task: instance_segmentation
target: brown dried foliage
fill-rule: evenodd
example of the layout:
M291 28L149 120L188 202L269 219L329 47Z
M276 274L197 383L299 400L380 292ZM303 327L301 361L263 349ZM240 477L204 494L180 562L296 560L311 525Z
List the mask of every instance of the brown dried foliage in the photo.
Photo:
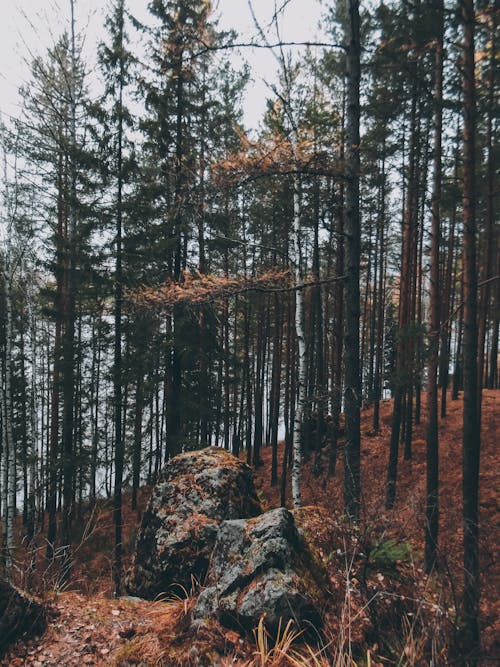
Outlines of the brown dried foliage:
M312 138L301 139L295 144L283 137L275 134L255 142L251 141L243 132L238 132L242 148L239 151L212 165L212 171L215 182L220 185L234 185L263 176L273 174L302 173L343 176L341 163L332 159L332 151L319 150Z
M129 290L124 297L133 305L140 308L157 308L169 311L177 304L194 305L209 303L220 300L249 291L273 291L286 288L290 285L290 273L286 271L270 270L256 276L250 277L238 276L232 277L188 271L184 271L180 281L169 280L157 287L150 287L144 286L135 291Z

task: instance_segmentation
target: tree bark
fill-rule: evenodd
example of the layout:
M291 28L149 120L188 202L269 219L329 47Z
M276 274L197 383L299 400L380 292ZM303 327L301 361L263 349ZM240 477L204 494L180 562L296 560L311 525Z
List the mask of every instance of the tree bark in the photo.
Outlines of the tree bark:
M344 395L346 426L345 434L346 438L344 464L344 504L346 512L353 520L359 520L360 504L360 418L361 384L359 361L359 329L360 307L359 273L360 267L360 212L359 208L360 140L360 104L359 97L360 75L360 21L358 0L348 0L348 14L346 36L347 54L346 65L347 87L346 141L345 150L346 188L345 231L346 235L345 256L346 279L345 284L346 313L345 326L345 382Z
M293 461L291 479L293 504L295 508L300 507L302 503L300 481L301 472L302 450L301 436L306 394L306 350L304 326L303 290L296 289L295 293L295 323L296 341L298 353L298 368L296 384L297 398L294 414L292 441ZM298 174L294 174L293 181L293 246L294 268L294 279L297 286L301 281L300 258L301 229L300 192L300 182ZM295 134L294 139L294 146L298 142Z
M114 337L113 395L114 399L115 456L114 465L115 472L113 502L113 513L115 533L113 565L114 594L118 597L121 593L122 553L122 494L124 459L125 455L122 434L122 299L123 286L122 265L123 166L123 100L124 78L124 57L123 53L124 37L124 5L123 0L117 6L119 63L117 122L117 177L116 200L116 237L115 241L116 261L115 268L114 321L115 326Z
M478 534L478 504L480 449L480 423L478 405L477 347L478 343L476 243L477 229L476 223L475 148L476 116L475 71L475 9L473 0L460 0L460 4L463 32L463 112L464 118L463 141L463 217L464 321L464 396L463 419L463 476L464 572L462 653L467 665L478 664L480 645L479 612L480 592Z
M435 565L438 543L439 503L439 446L438 423L438 380L437 375L439 356L440 314L440 216L442 169L441 153L442 149L442 102L443 80L443 48L444 28L443 19L444 9L443 0L438 0L436 17L438 27L435 52L434 128L432 217L430 263L430 326L428 368L427 410L428 417L426 449L426 512L425 535L425 553L424 564L426 572L430 572Z

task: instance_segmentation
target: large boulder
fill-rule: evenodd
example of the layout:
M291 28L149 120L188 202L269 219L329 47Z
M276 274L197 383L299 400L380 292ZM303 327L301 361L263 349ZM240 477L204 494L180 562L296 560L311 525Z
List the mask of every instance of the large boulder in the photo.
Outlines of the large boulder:
M250 468L224 449L213 447L202 450L181 454L172 459L164 468L159 482L155 487L144 515L137 540L133 566L127 582L128 593L151 600L160 595L180 591L171 588L177 585L190 590L193 578L200 582L204 580L220 523L224 520L253 517L262 511L255 490Z
M193 615L195 623L208 618L214 618L227 627L250 630L257 626L262 615L268 631L275 633L291 619L300 627L307 629L313 626L318 629L321 624L321 608L323 603L326 578L322 566L314 561L308 548L297 529L292 514L283 508L278 508L253 519L225 521L221 524L206 581L207 587L199 596Z
M3 579L0 579L0 652L9 644L15 641L24 635L32 635L40 633L45 629L46 623L46 618L44 608L32 598L19 590Z

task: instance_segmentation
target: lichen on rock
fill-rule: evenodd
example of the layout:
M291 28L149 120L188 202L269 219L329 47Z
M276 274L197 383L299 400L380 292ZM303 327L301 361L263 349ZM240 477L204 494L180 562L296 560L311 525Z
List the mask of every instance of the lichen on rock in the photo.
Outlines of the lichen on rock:
M195 621L213 617L228 627L250 630L256 627L262 616L269 631L275 633L291 619L301 628L314 627L319 628L321 624L322 591L318 581L323 575L320 571L313 572L310 567L312 560L307 546L296 528L292 514L282 507L255 518L244 520L228 520L221 524L207 577L207 587L199 596L193 615Z
M130 594L149 599L175 591L175 586L190 590L193 579L202 583L208 568L211 553L215 543L219 526L223 520L253 517L261 513L261 507L256 495L250 468L224 449L212 447L178 455L165 466L160 479L154 489L143 518L137 541L132 569L127 581L127 589Z

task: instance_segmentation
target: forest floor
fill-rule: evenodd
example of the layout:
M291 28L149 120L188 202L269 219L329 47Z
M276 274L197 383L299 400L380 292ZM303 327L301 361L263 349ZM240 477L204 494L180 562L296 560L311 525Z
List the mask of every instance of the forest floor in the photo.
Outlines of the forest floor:
M80 521L81 539L75 554L75 565L70 588L60 586L50 571L41 576L39 590L49 602L49 627L43 637L15 644L0 661L2 667L29 665L36 667L56 666L142 664L153 664L164 655L165 615L185 616L187 601L177 600L165 612L165 604L126 597L117 599L112 598L111 565L113 536L111 506L110 502L102 504L92 518ZM371 427L372 411L368 409L362 412L362 471L363 511L361 530L382 532L397 542L411 543L417 576L422 572L425 478L425 421L415 427L411 460L405 461L400 457L395 510L387 511L384 507L386 470L392 406L389 400L381 405L381 431L375 434ZM493 665L500 654L500 512L500 466L498 446L500 429L500 391L483 391L483 423L480 483L480 558L482 587L481 616L483 649L490 658L483 665ZM459 596L462 579L461 456L462 400L448 403L448 415L440 424L440 576L449 582L451 595ZM336 476L329 478L313 474L314 452L304 466L302 484L304 504L322 506L338 515L342 507L342 455L340 447ZM256 472L256 486L267 509L279 505L279 487L270 487L271 449L266 447L262 451L263 464ZM124 513L126 559L130 558L141 514L149 495L149 489L143 488L139 498L139 510L132 512L127 502ZM236 653L252 655L252 648L229 632L218 639Z

